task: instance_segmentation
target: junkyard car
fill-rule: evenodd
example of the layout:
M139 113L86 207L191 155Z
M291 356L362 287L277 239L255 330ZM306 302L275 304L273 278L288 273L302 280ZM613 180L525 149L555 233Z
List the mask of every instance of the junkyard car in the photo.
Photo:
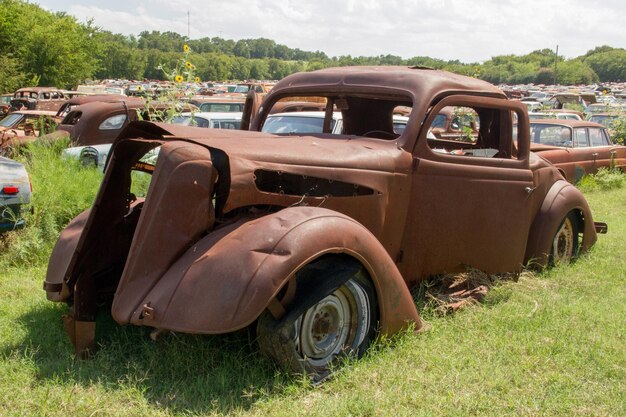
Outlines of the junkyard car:
M190 113L186 112L173 118L171 123L206 128L239 129L241 124L241 113L226 112L228 113L200 112ZM86 166L92 166L104 168L112 143L108 144L98 144L83 146L77 146L69 147L63 150L64 156L78 159Z
M597 123L582 121L540 119L530 121L531 150L556 166L568 181L575 182L581 179L583 175L596 173L600 168L616 168L626 172L626 146L616 145L612 143L606 128L602 125Z
M165 120L169 111L173 111L172 104L168 103L152 102L147 106L141 99L132 98L127 100L103 102L101 101L85 103L76 107L68 113L58 126L59 131L67 132L73 145L87 146L111 143L131 120ZM181 105L175 112L197 110L196 106L186 103Z
M201 96L192 98L189 102L199 108L203 112L243 112L244 101L241 97L235 96L219 95L221 96Z
M11 111L20 110L40 110L57 111L66 100L66 98L61 90L53 87L29 87L19 89L13 94L13 98L11 100Z
M31 195L31 187L29 177L24 165L16 161L0 156L0 232L4 232L20 228L24 226L24 220L21 215L23 206L30 203Z
M1 95L0 96L0 116L6 115L8 112L10 108L10 101L12 97L12 94L3 94Z
M206 128L236 129L240 129L242 114L241 112L185 112L180 115L173 118L171 123L184 125L187 126L194 126Z
M325 117L325 113L318 111L290 111L283 113L273 113L268 115L262 129L262 132L281 134L288 134L323 133ZM330 130L332 134L341 134L343 131L343 122L341 112L333 112ZM406 116L393 115L393 129L394 133L399 134L403 131L408 120Z
M423 327L408 287L431 275L464 270L469 265L489 273L518 272L529 261L541 265L568 260L597 241L596 227L584 196L549 163L530 153L527 109L487 82L441 71L403 67L346 67L290 75L277 84L253 115L243 114L243 130L207 129L149 122L131 122L113 144L102 185L92 208L77 216L62 233L52 253L44 285L48 299L72 305L63 323L79 355L94 350L96 306L105 302L116 322L189 333L218 334L255 326L261 349L286 367L322 378L343 354L363 354L377 333L392 334L410 326ZM305 96L322 98L327 104L321 133L275 134L262 132L274 103L283 98ZM441 110L449 106L471 108L481 120L475 142L427 138L431 125ZM399 107L412 108L403 133L394 133L393 113ZM146 194L134 181L136 169L153 174ZM140 161L141 157L156 146L161 148L154 167ZM342 113L342 133L331 132L333 109ZM518 146L514 154L512 111L518 115Z
M60 119L56 118L54 111L34 110L22 110L7 114L0 122L0 149L13 145L32 140L42 134L49 133L55 129Z

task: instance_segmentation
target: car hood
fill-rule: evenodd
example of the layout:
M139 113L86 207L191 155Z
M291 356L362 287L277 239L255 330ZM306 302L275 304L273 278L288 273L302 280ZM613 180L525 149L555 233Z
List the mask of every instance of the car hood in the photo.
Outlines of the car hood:
M248 160L258 163L307 167L339 168L369 171L381 171L391 173L409 173L412 160L411 155L398 146L395 141L333 135L287 136L256 132L221 129L209 129L151 122L131 122L127 128L121 133L117 140L136 137L172 140L184 140L222 151L232 159Z

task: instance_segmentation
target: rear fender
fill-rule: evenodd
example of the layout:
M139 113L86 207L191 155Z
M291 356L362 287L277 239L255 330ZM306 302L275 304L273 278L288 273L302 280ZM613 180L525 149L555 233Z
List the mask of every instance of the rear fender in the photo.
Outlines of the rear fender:
M551 249L551 243L562 221L570 211L574 211L579 221L579 229L583 234L580 250L585 252L595 243L597 237L590 208L581 192L571 184L564 180L559 180L554 183L545 198L533 222L530 232L524 260L534 266L543 267L547 266Z
M381 332L388 334L396 332L414 322L419 330L421 323L408 288L394 263L377 239L364 227L349 217L328 209L305 207L293 207L253 220L244 220L209 234L186 252L166 273L135 309L129 321L112 314L117 321L191 333L226 333L248 326L272 303L276 303L277 293L306 265L325 254L346 254L358 260L368 272L376 289L380 313Z

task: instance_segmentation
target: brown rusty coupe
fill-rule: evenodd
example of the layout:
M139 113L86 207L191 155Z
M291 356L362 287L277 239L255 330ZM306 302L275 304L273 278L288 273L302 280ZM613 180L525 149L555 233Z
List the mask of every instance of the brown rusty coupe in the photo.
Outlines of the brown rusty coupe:
M222 334L255 325L260 349L289 369L323 379L341 356L363 354L378 333L389 335L409 327L423 328L409 287L428 276L463 270L469 265L490 273L519 272L526 263L542 265L568 260L592 245L597 237L591 212L582 194L564 179L555 167L529 152L528 116L525 105L510 100L498 89L482 81L437 70L402 67L349 67L294 74L277 83L252 116L252 107L247 107L247 130L206 129L141 121L130 123L114 142L100 190L92 208L77 216L62 233L52 253L44 285L48 299L72 306L63 323L78 353L83 356L94 348L96 306L105 302L116 322L187 333ZM326 119L321 133L273 134L260 132L274 104L291 96L325 102ZM431 139L428 135L432 122L448 106L473 109L479 119L477 139L468 141ZM400 135L393 131L394 108L410 108L409 121ZM341 111L344 127L341 133L331 133L332 112ZM512 112L517 114L518 144L514 153ZM157 149L158 157L147 160L144 155ZM151 173L149 187L139 174Z
M568 120L538 119L530 121L531 151L536 153L557 167L568 181L577 183L584 175L595 174L600 168L614 168L626 173L626 146L613 144L605 126L597 123L586 121Z

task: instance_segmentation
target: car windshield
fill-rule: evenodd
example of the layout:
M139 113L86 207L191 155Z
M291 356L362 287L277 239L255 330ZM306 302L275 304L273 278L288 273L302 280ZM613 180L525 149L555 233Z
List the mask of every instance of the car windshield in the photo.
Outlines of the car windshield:
M322 133L323 129L324 117L316 117L293 115L285 115L281 116L269 116L263 126L262 132L281 134L300 133ZM331 132L335 123L335 119L331 123Z
M22 118L22 114L13 113L8 115L0 121L0 126L6 127L9 128L13 126Z
M199 105L201 112L239 112L243 110L243 103L203 103Z

